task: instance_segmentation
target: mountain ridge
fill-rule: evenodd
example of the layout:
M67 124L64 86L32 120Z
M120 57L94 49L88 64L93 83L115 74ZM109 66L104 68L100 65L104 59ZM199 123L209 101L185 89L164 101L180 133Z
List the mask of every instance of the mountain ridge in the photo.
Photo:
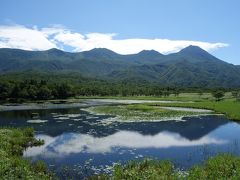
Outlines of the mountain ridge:
M165 55L153 50L144 50L136 54L126 55L122 55L108 49L102 48L96 48L89 51L77 52L72 53L63 51L55 48L44 51L31 51L16 49L0 48L0 73L5 74L13 72L30 71L57 72L75 72L79 73L83 76L107 80L114 80L141 81L154 82L160 84L165 84L171 86L189 86L240 87L240 66L230 64L219 59L197 46L189 46L176 53Z

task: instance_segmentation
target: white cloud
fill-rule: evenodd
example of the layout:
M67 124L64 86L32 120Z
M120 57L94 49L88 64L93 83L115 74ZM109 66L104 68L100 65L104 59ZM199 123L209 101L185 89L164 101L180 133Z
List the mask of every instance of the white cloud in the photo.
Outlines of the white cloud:
M165 54L169 53L176 52L190 45L195 45L209 51L228 46L228 44L224 43L213 43L197 41L178 40L160 39L142 39L138 38L128 39L123 39L119 40L114 37L118 36L114 33L107 34L101 33L95 33L81 34L70 30L62 26L54 26L40 29L35 26L31 27L31 28L19 25L15 25L13 26L0 26L0 47L17 48L29 50L44 50L52 48L56 48L63 49L67 47L70 47L74 49L74 51L85 51L90 50L94 48L106 48L114 51L120 54L132 54L137 53L143 50L155 50L161 53Z
M31 28L27 28L23 26L17 25L13 26L0 26L0 47L3 48L16 48L28 50L44 50L57 47L55 44L48 40L46 36L40 31L36 29L36 27Z

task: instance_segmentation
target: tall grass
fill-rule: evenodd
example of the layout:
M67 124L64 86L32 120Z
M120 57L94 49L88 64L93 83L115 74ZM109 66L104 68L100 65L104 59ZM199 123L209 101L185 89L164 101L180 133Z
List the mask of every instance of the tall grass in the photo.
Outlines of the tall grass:
M199 108L210 109L216 112L217 113L221 113L225 115L230 119L235 120L240 120L240 102L236 101L229 101L226 100L222 101L218 101L220 102L212 101L207 101L188 103L168 103L167 106L180 107L186 107ZM166 104L160 103L152 103L153 106L166 106Z
M18 129L12 128L1 128L0 131L0 179L52 179L52 177L47 171L45 165L41 162L37 162L36 164L32 164L27 160L22 158L22 154L24 150L25 149L30 146L40 145L44 142L42 141L37 140L34 138L33 129L31 128Z
M240 158L232 155L226 154L221 154L210 158L201 165L195 166L185 172L174 169L174 165L169 161L161 161L146 159L142 161L131 161L125 165L118 165L114 167L112 176L102 175L91 177L92 180L96 179L101 180L118 180L122 179L131 180L140 180L144 179L153 180L166 180L164 179L173 180L196 180L200 179L203 180L216 179L216 180L220 179L224 180L226 179L231 180L240 179Z

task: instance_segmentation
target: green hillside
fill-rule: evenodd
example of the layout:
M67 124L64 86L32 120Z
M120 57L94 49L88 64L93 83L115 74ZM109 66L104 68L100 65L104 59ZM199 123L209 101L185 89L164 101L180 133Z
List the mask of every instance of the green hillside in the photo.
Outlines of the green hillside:
M79 73L81 76L89 78L94 78L111 81L144 81L158 84L159 85L185 87L234 87L232 88L240 87L240 67L222 61L200 48L195 46L190 46L177 53L166 55L161 54L153 50L145 50L133 55L121 55L107 49L101 48L83 52L75 53L66 52L56 49L52 49L45 51L27 51L16 49L0 49L0 74L6 74L12 72L35 71L61 73Z

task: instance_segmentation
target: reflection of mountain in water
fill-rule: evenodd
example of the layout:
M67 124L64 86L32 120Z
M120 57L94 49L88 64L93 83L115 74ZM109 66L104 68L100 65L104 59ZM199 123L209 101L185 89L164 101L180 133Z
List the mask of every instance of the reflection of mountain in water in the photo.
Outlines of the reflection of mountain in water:
M52 137L45 135L39 135L36 137L42 139L46 142L43 146L30 148L25 152L25 156L29 156L31 157L41 155L54 158L55 157L60 157L67 156L73 153L110 153L114 151L114 148L120 147L123 148L135 149L150 148L158 148L181 147L187 147L204 145L211 144L222 144L227 143L223 140L211 137L205 136L197 140L189 140L183 137L176 133L163 132L153 135L143 135L137 132L129 131L120 131L113 134L103 137L95 137L91 135L86 134L70 133L65 133L61 135L56 137Z
M35 110L15 111L1 112L0 117L0 126L11 126L18 127L33 126L37 133L43 133L52 136L58 136L64 133L68 132L72 132L86 134L90 134L94 136L99 137L108 136L115 133L120 130L136 131L144 135L155 135L161 132L165 131L177 133L189 140L193 140L198 139L204 136L217 128L222 125L223 125L229 122L223 117L219 116L191 117L185 118L183 119L187 121L174 121L152 122L124 123L113 123L109 125L106 125L99 123L109 116L105 116L93 115L88 113L84 111L80 111L79 108L73 108L69 109L61 109ZM48 120L48 122L40 124L30 124L25 121L34 118ZM37 114L38 117L32 117L34 112L35 115Z
M129 124L127 123L120 125L119 129L125 129L138 131L142 133L143 134L149 134L153 135L163 131L175 132L188 139L191 140L199 139L212 131L218 128L220 126L229 123L229 121L223 117L221 116L203 116L201 117L187 117L183 119L186 121L170 121L158 122L138 123L138 126L134 123Z

